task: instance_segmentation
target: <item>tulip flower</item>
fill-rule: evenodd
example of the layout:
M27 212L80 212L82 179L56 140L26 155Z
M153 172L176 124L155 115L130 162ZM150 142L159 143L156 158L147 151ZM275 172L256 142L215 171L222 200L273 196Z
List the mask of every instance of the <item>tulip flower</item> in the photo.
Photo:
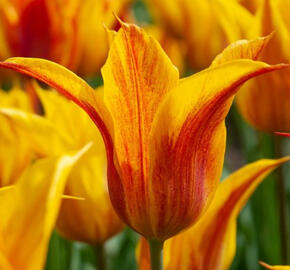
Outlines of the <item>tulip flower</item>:
M244 118L254 127L262 131L272 133L276 131L283 132L290 132L290 91L289 70L282 70L273 74L269 74L253 80L244 86L237 96L237 103L239 110ZM288 1L273 1L267 0L262 6L257 15L256 21L248 35L257 36L268 34L275 31L271 41L259 57L259 60L271 63L284 62L290 62L289 48L290 44L290 23L284 11L289 10Z
M39 160L37 161L23 173L17 181L15 185L0 189L0 254L0 269L7 270L40 270L44 267L49 240L57 217L66 180L70 170L77 160L86 150L85 148L76 154L64 155L63 156Z
M149 9L151 10L158 25L166 29L167 34L180 39L186 44L186 54L191 66L195 69L199 70L208 66L217 54L221 52L228 44L237 40L244 36L244 33L251 27L254 17L250 12L236 1L222 0L173 0L169 1L163 0L147 0Z
M100 134L93 124L89 117L83 111L70 101L51 91L45 91L40 88L37 83L33 83L36 92L39 96L45 112L45 116L40 116L13 109L1 108L0 113L8 118L10 124L21 132L21 136L32 142L30 149L39 156L50 156L59 155L69 150L78 149L92 140L93 144L91 147L80 159L69 175L65 190L66 195L82 198L84 200L63 200L60 210L56 229L60 234L69 239L88 243L93 245L102 244L109 238L119 232L123 227L122 223L115 213L112 207L107 190L106 169L106 156L104 144Z
M83 75L90 75L93 73L97 73L104 62L108 51L108 46L103 25L104 23L109 27L114 27L117 23L111 13L120 14L129 2L129 0L115 0L111 1L103 0L67 0L63 1L55 0L0 0L0 57L2 60L12 56L35 57L39 57L49 59L59 63Z
M59 65L42 59L13 58L1 63L2 67L9 68L33 77L49 85L72 100L86 111L98 127L105 141L108 163L108 185L111 201L116 211L124 222L151 241L152 245L160 247L160 243L195 223L205 211L209 205L217 188L223 164L226 134L224 121L236 92L245 81L260 74L283 68L288 65L271 66L265 63L244 59L229 60L229 55L225 55L225 62L221 61L222 57L211 67L201 72L180 80L178 72L156 41L137 26L123 23L113 40L106 63L102 69L104 84L104 91L95 91L81 79L71 72ZM249 44L251 55L253 58L262 47ZM239 54L243 52L237 47Z
M259 262L260 264L261 265L267 269L272 270L290 270L290 266L272 266L267 264L263 262Z
M164 270L173 270L177 269L184 270L225 270L229 269L235 254L236 246L236 237L237 217L249 198L258 186L270 172L285 162L289 161L290 157L286 157L278 160L262 160L246 165L232 174L226 179L219 184L218 188L213 200L208 209L198 222L188 230L172 238L165 242L164 251ZM150 270L149 248L146 242L142 237L136 253L140 270Z

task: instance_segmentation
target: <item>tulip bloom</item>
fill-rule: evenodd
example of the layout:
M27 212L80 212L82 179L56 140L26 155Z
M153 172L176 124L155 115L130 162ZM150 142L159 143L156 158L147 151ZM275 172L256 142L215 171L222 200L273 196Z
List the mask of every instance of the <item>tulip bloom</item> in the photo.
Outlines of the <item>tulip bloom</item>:
M186 45L186 54L191 66L195 69L199 70L208 66L217 54L221 52L228 44L237 40L244 36L245 32L250 29L253 21L253 15L244 7L237 2L239 1L221 0L173 0L169 1L165 0L147 0L148 6L152 12L158 24L166 29L167 34L183 40Z
M115 0L111 1L103 0L66 0L62 1L56 0L0 0L0 58L5 59L12 56L35 57L45 58L59 63L75 71L84 75L89 75L92 73L97 73L104 62L108 51L108 46L103 24L105 24L109 27L115 27L116 21L111 13L120 14L129 2L128 0Z
M251 195L259 185L271 171L285 162L289 161L290 157L277 160L261 160L247 165L232 174L226 179L220 183L213 200L206 212L197 223L188 230L172 238L165 242L164 251L164 270L174 270L178 269L183 270L225 270L229 269L235 254L236 246L236 237L237 217ZM149 270L150 266L149 247L142 237L137 250L137 258L140 270ZM268 268L271 269L280 269L278 268Z
M226 134L224 120L232 102L233 97L243 83L254 76L285 67L285 65L271 66L265 63L244 59L233 60L225 53L224 63L222 55L210 68L179 81L178 72L156 41L137 26L123 23L115 36L110 49L108 58L102 70L104 85L104 91L95 91L81 79L71 72L57 64L45 60L37 59L14 58L1 63L1 66L12 69L41 80L71 99L86 111L98 127L105 141L108 160L108 184L111 201L119 216L132 228L149 239L164 241L196 222L207 208L212 199L217 187L223 164ZM253 58L261 48L250 43L250 54ZM239 54L243 53L239 47L231 46L231 50Z
M290 83L289 76L290 74L288 70L282 70L273 74L269 74L253 80L244 86L237 96L237 103L239 110L244 118L253 126L258 129L265 132L273 132L277 131L284 132L290 132ZM250 35L258 36L268 34L275 30L272 40L259 57L259 60L271 63L280 62L290 62L289 48L290 44L290 23L287 11L290 9L289 1L265 1L264 5L262 6L257 15L256 22L253 26Z
M44 267L49 240L57 217L67 177L70 170L80 156L85 150L85 149L77 154L71 155L65 155L61 157L38 160L22 174L15 185L0 189L0 254L0 269L7 270L40 270Z
M45 91L40 88L37 83L33 83L36 92L39 96L45 112L45 116L41 116L12 109L0 109L0 113L6 116L12 126L20 131L21 136L32 142L29 150L43 157L58 155L73 149L78 149L89 142L94 142L91 147L80 159L69 175L65 190L66 195L83 198L83 200L64 200L62 203L57 223L57 231L65 237L72 240L84 242L95 245L104 243L109 238L117 233L123 228L123 224L117 216L112 207L107 190L106 169L106 155L103 141L99 132L90 119L83 111L70 101L51 91Z
M263 262L259 262L260 264L261 265L267 269L272 270L290 270L290 266L272 266L267 264Z

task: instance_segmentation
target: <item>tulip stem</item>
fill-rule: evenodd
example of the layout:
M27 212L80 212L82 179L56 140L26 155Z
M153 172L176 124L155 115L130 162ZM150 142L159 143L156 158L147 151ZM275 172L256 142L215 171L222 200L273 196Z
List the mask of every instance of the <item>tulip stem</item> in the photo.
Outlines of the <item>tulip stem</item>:
M287 201L285 185L285 180L283 176L282 166L277 169L277 193L279 204L280 227L281 248L282 256L282 263L287 265L288 261L288 246L287 239L288 241L287 218ZM282 150L281 137L277 136L274 137L275 151L275 157L277 158L281 158L282 156Z
M163 247L163 243L162 241L154 240L150 239L152 240L148 240L148 241L150 248L150 256L151 266L151 270L162 270L163 268L163 258L162 253Z
M103 244L97 244L95 247L96 257L97 263L96 261L97 265L97 270L106 270L106 260L105 249Z

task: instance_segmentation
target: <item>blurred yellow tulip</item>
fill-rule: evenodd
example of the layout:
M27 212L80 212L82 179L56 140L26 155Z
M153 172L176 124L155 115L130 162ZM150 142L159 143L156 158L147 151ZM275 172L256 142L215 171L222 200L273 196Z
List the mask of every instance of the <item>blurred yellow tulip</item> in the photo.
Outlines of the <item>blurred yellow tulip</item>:
M61 207L56 229L64 236L73 240L85 242L92 244L100 244L105 242L109 238L120 231L123 227L122 223L113 210L108 194L106 179L106 158L105 147L100 134L87 115L83 111L70 101L51 91L46 91L40 88L36 82L32 85L39 96L44 108L45 116L43 117L21 111L10 109L0 109L2 116L4 115L10 120L10 124L21 130L23 136L33 143L31 147L36 154L40 156L46 156L57 155L69 150L78 149L89 142L93 142L91 149L86 152L78 162L77 166L73 168L69 176L65 190L65 194L82 198L84 200L64 200Z
M290 132L290 71L288 69L279 71L274 74L269 74L253 80L243 86L236 99L239 110L245 119L256 128L265 132ZM248 36L253 37L269 34L274 31L272 40L259 56L259 60L271 63L277 63L281 61L286 63L290 63L290 21L288 13L290 6L290 1L278 0L274 1L270 0L266 0L257 14L255 22L252 27L248 32Z
M26 167L30 165L31 162L35 156L30 150L30 142L25 138L21 136L18 129L12 126L9 122L4 116L0 115L0 183L0 187L6 186L14 183L18 178ZM25 92L20 89L16 84L12 90L8 92L0 91L0 107L11 107L20 109L26 111L32 111L31 105L29 100Z
M224 0L173 0L169 1L165 0L147 0L148 5L154 16L158 24L166 29L167 34L183 40L186 45L186 51L188 60L193 68L199 70L208 66L217 54L230 43L240 39L251 26L253 19L253 15L236 1Z
M213 200L208 209L198 222L189 229L172 238L165 242L164 251L164 270L225 270L229 269L235 254L236 246L236 231L237 217L249 198L258 186L273 169L290 160L290 156L279 160L262 160L246 165L232 174L226 179L220 183ZM136 253L140 270L150 270L150 265L149 248L146 241L141 240ZM279 268L268 268L271 269L281 269Z
M116 14L121 14L128 4L130 0L53 0L0 0L0 58L3 60L12 56L39 57L49 59L59 63L69 68L82 75L90 75L93 73L98 73L106 58L108 47L106 36L103 25L113 27L117 24L112 12Z
M72 167L78 159L88 148L84 148L79 152L75 154L65 155L58 157L43 159L37 161L31 166L20 176L15 185L0 189L0 255L0 270L39 270L43 269L45 263L46 255L51 233L54 228L58 213L67 177Z

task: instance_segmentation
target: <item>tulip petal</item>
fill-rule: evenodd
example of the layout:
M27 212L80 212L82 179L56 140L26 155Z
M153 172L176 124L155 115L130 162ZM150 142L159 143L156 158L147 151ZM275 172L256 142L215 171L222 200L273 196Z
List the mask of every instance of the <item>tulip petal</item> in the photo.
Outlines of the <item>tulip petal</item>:
M265 37L261 37L253 40L239 40L231 44L223 50L223 52L216 56L211 65L211 67L237 59L248 59L257 60L258 57L268 43L272 37L272 35L269 35Z
M13 269L21 270L40 269L44 266L47 249L51 233L54 227L59 209L62 195L69 172L74 164L88 148L87 146L77 153L63 156L59 158L53 158L40 160L34 163L20 178L14 186L0 190L0 200L1 204L0 213L1 217L0 222L0 253L5 260L10 263ZM1 264L4 260L0 259Z
M168 228L168 231L176 233L190 225L202 214L215 191L221 173L224 156L225 144L225 133L224 120L230 107L234 94L238 91L238 87L247 80L260 74L285 67L284 65L270 66L264 63L247 60L235 60L203 71L180 81L179 86L169 93L160 107L154 120L151 137L150 159L152 163L150 174L150 188L151 200L154 201L155 217L151 222L156 230L156 234L162 234L167 237L172 236L163 228ZM179 220L183 220L182 229L180 225Z
M290 270L290 266L282 266L276 265L278 266L272 266L263 262L260 261L259 264L267 269L272 270Z
M40 116L31 113L27 113L23 111L15 109L5 108L0 108L0 115L5 116L12 126L16 127L18 132L25 138L29 141L29 145L31 149L37 156L42 157L62 154L66 149L73 149L68 145L72 145L71 138L65 133L61 129L57 129L57 127L50 121ZM47 136L48 133L51 136Z
M153 119L161 100L166 94L169 91L177 85L179 79L179 75L178 71L164 52L159 44L150 36L137 26L121 23L121 28L113 40L107 61L102 69L102 73L104 80L104 99L107 107L111 114L113 120L114 132L115 157L118 163L118 172L121 176L122 184L119 179L109 177L109 186L115 208L119 210L124 219L128 221L133 228L139 228L139 224L134 224L134 220L137 220L143 224L147 221L146 212L148 208L147 199L146 182L148 178L149 158L148 150L149 142L149 135ZM120 199L123 201L125 197L126 207L120 204ZM120 184L124 187L112 189L112 187L120 186ZM135 218L130 219L133 212ZM124 195L119 191L123 189ZM115 201L114 202L114 198L119 198Z
M104 138L108 152L112 151L111 138L108 131L110 129L111 123L110 117L103 103L103 91L94 91L87 83L72 72L58 64L46 60L34 58L12 58L0 63L0 67L8 68L32 77L41 81L56 89L60 93L73 101L85 110L99 128L100 131Z
M225 180L221 182L214 198L208 209L198 222L188 230L165 242L164 253L164 270L170 270L180 269L185 270L215 270L228 269L234 257L236 245L236 220L241 210L249 198L258 186L269 173L277 167L290 160L290 156L277 160L261 160L245 166L232 174ZM144 238L137 249L137 254L140 270L149 270L150 261L148 245Z

